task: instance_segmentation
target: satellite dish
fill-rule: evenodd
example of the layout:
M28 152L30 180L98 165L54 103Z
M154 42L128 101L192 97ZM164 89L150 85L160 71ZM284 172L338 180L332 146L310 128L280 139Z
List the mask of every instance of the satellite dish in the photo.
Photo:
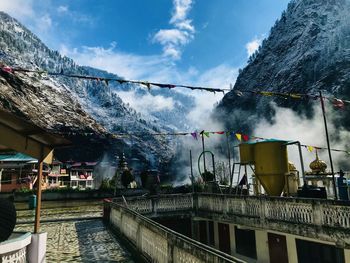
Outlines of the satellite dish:
M0 242L2 242L8 239L12 233L16 223L16 211L15 207L13 203L6 199L0 199Z

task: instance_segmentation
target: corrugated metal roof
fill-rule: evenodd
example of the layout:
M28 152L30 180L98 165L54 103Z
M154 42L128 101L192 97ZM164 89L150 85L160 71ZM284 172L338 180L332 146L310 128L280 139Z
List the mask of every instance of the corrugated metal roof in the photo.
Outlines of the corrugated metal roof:
M29 162L36 161L38 160L27 155L21 153L17 153L15 154L0 154L0 161L3 162Z

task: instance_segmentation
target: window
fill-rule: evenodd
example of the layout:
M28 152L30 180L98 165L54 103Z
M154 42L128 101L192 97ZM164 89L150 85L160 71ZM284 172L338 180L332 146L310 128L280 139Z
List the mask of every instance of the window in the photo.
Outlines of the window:
M91 186L90 187L92 186L92 181L87 181L87 186Z
M237 253L248 257L251 258L257 259L256 245L255 232L254 230L240 229L235 226L235 233L236 251Z
M4 172L3 171L1 178L1 184L10 184L12 183L11 179L12 181L12 174Z
M77 181L71 181L71 185L72 187L76 187L77 185Z
M345 262L343 249L330 245L314 242L298 239L296 239L297 254L299 263L343 263Z

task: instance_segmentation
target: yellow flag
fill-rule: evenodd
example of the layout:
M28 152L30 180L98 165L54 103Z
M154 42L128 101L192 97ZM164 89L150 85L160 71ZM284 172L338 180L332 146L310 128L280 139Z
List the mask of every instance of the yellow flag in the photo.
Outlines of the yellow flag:
M303 97L299 94L289 94L290 97L296 99L300 99Z
M307 146L307 150L310 152L313 152L314 148L313 146Z
M272 92L261 91L260 94L264 96L271 96L276 95Z
M242 139L242 135L238 133L235 134L238 140L241 141Z

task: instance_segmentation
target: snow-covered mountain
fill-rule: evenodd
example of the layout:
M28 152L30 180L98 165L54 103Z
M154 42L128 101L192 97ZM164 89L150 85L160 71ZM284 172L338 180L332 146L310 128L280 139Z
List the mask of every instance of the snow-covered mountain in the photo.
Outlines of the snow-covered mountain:
M133 133L133 136L118 139L114 138L110 149L118 154L123 151L130 157L136 157L151 163L161 159L166 161L172 154L172 141L168 138L150 135L155 132L166 131L187 127L183 117L193 103L190 97L180 94L174 94L172 100L176 103L172 110L167 109L155 111L150 115L144 116L122 101L117 92L134 90L136 95L145 92L143 87L132 84L120 84L116 82L106 82L70 78L34 73L22 73L18 72L14 74L0 71L0 106L30 120L44 128L57 132L65 133L75 137L74 141L80 141L84 134L95 134L93 138L110 133ZM56 51L51 50L32 33L16 20L5 13L0 12L0 64L35 70L44 70L52 72L63 72L69 74L88 75L112 78L120 78L119 76L97 69L77 65L72 59L61 55ZM161 91L151 90L152 95L171 96ZM100 151L96 151L92 156L97 157L106 148L102 147Z
M325 94L349 98L350 94L350 0L294 0L289 3L287 10L283 12L281 17L271 29L269 36L265 39L255 54L249 59L248 64L240 73L233 89L240 90L256 90L301 93L317 93L319 89L326 90ZM240 96L238 92L230 91L223 99L216 110L217 116L223 120L227 126L242 130L248 131L262 118L271 119L275 113L269 102L273 101L279 106L292 108L296 111L305 113L311 117L312 113L310 105L311 101L286 100L282 98L269 98L250 95ZM350 130L350 124L347 120L350 116L348 111L342 114L340 122L346 129Z

